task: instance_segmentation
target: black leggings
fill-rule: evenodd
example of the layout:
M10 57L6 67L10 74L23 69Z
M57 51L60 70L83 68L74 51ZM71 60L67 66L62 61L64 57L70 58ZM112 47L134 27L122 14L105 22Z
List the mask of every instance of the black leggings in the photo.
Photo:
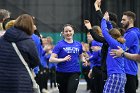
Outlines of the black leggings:
M76 93L77 87L78 89L79 79L79 75L81 74L77 73L63 73L57 72L56 75L56 80L58 85L59 93Z
M41 92L43 88L47 89L49 87L47 86L48 80L48 74L49 76L48 72L49 73L47 68L43 68L43 69L40 70L42 71L39 71L35 78L35 79L38 84L40 88L40 90Z
M136 93L136 76L128 74L126 74L127 80L125 87L125 92L128 93Z
M103 88L105 83L106 78L106 74L102 71L100 66L96 66L92 68L92 72L91 85L91 92L94 93L102 93L103 92Z

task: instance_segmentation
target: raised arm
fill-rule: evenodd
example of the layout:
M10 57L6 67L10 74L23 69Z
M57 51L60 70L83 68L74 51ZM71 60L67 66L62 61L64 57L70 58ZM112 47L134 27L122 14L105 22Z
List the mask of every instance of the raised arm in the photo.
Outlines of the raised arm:
M109 33L108 31L110 30L108 30L107 21L109 22L109 16L108 12L106 12L101 22L101 27L103 35L106 40L110 46L110 47L115 48L116 48L117 43L118 44L117 40L116 40L113 38L112 37Z
M94 31L93 30L91 26L91 22L90 24L89 20L84 20L84 23L86 27L87 28L91 35L94 39L95 40L102 43L106 43L106 40L104 39L105 38L99 35Z
M100 7L101 5L101 0L96 0L94 4L95 9L97 17L98 17L99 21L100 24L102 17L103 19L103 14Z

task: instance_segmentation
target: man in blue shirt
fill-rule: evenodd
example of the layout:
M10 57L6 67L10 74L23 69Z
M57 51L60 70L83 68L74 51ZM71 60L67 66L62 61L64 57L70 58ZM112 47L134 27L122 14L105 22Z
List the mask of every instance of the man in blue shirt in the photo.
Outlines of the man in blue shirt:
M127 48L127 52L130 53L134 54L137 53L138 53L139 49L139 42L138 37L136 33L136 30L134 26L134 22L136 18L136 17L135 13L134 13L130 11L127 11L123 13L122 20L121 22L123 27L125 30L124 38L126 39L126 43L125 43ZM125 88L125 92L128 93L136 93L136 77L138 69L138 65L137 65L136 61L130 60L126 58L125 61L125 70L127 78L127 80Z

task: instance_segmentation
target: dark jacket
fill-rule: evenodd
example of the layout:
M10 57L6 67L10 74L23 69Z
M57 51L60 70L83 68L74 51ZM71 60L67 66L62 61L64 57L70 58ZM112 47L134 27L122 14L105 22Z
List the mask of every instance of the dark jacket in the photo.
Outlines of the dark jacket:
M109 46L107 42L104 37L99 36L96 32L91 29L89 31L91 35L94 39L95 40L99 42L103 43L101 50L101 67L104 72L106 72L106 61L108 49Z
M29 35L28 35L24 32L16 28L12 27L13 28L8 29L4 35L0 39L0 93L33 93L32 90L32 82L30 77L25 67L19 58L14 49L11 43L11 42L15 42L21 53L28 64L30 68L33 68L39 64L39 60L38 55L36 50L35 45L33 41Z
M100 36L94 31L91 29L89 30L88 30L93 38L94 38L94 40L99 42L102 43L103 43L101 50L101 68L103 71L103 72L107 73L106 62L107 54L109 45L108 44L104 37ZM101 11L99 10L95 12L97 13L96 14L98 18L98 22L100 23L102 18L103 18L103 15Z

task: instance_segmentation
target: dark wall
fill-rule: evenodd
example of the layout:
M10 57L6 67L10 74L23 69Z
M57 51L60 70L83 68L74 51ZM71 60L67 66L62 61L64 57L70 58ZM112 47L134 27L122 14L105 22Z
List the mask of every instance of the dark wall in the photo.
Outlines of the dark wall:
M28 13L36 17L37 23L37 25L39 29L39 31L52 32L59 32L62 30L62 26L67 23L69 23L73 24L76 28L76 32L87 32L84 30L86 30L83 24L83 20L85 19L89 19L92 23L94 25L98 24L97 23L97 18L95 14L94 4L95 0L0 0L0 8L4 8L7 9L12 12L12 17L16 17L15 18L19 15L23 13ZM122 21L121 20L122 15L123 11L130 10L136 13L137 17L136 24L139 28L140 26L140 10L139 12L140 6L140 0L102 0L102 11L105 12L106 10L109 11L116 13L118 16L118 22ZM83 37L83 34L81 34L81 37Z
M136 13L137 17L137 19L135 25L139 27L140 27L140 21L139 23L140 19L140 16L139 18L140 14L140 0L102 0L102 3L101 8L104 14L105 11L108 11L116 13L118 17L118 21L119 25L122 17L122 15L124 11L128 11L128 10L133 12ZM97 24L97 18L95 14L95 10L94 5L95 0L82 0L83 4L84 4L83 7L82 11L84 15L83 18L87 19L88 18L94 25Z
M118 15L119 23L121 20L122 14L124 11L128 11L128 10L133 12L136 13L137 19L135 25L139 27L140 27L140 21L139 23L140 17L139 18L140 14L140 9L139 11L140 7L140 0L105 0L107 1L111 1L106 3L107 10L114 12Z
M81 27L81 0L0 0L0 8L4 8L7 9L12 12L12 16L16 18L19 15L23 13L28 13L36 17L37 21L37 24L40 31L55 32L60 32L64 24L69 23L73 25L77 28L76 31L78 30L79 31Z

